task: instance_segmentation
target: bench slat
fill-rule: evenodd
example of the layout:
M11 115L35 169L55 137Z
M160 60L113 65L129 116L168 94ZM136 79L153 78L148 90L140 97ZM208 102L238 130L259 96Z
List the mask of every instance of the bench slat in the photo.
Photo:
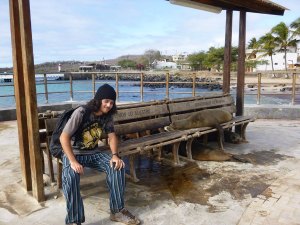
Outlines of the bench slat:
M133 149L139 148L143 148L143 147L159 143L162 143L173 139L177 139L182 137L187 134L186 133L185 131L172 131L168 132L165 132L161 133L153 134L149 136L146 136L135 139L130 139L126 141L121 142L118 149L121 154L122 155L126 155L126 152Z
M52 118L48 119L45 119L45 124L47 135L47 136L51 136L56 126L56 124L59 119L60 118Z
M114 115L114 120L115 122L119 122L121 123L122 121L138 119L148 117L167 115L168 113L168 109L167 104L163 104L161 105L153 105L144 107L140 107L125 109L118 110L115 116Z
M132 122L124 124L117 124L113 127L115 127L115 131L117 135L121 135L133 133L140 132L148 130L155 130L162 127L170 125L171 122L170 121L169 117L159 117L161 118L149 119L148 119L140 121Z
M175 103L170 103L169 105L169 109L171 114L178 113L184 113L190 111L197 111L201 109L221 107L224 106L232 105L233 103L234 102L232 97L230 96L225 96L227 97L214 98L210 99L206 99L191 101Z
M171 116L171 120L172 122L183 119L187 119L186 118L196 112L189 112L189 113L174 115ZM223 107L217 109L222 109L227 111L231 113L231 114L234 113L235 113L235 106L227 106ZM198 111L200 111L199 109Z
M199 96L190 97L178 98L171 100L168 101L169 105L171 103L175 103L191 101L207 99L215 98L219 98L223 97L230 96L229 94L217 93L209 93L211 94L206 94Z

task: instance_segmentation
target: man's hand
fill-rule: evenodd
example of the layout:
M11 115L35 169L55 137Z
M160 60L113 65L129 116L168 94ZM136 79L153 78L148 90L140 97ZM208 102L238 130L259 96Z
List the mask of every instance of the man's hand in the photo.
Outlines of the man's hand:
M125 168L125 164L122 159L120 159L117 155L113 155L111 160L110 161L110 166L117 170L122 170L120 169Z
M83 175L84 173L83 166L79 163L77 162L79 161L72 161L74 162L70 162L71 167L75 172L80 174Z

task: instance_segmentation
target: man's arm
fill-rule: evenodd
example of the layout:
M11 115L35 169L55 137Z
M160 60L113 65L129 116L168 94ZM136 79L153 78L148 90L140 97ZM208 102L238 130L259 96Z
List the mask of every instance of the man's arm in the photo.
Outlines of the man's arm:
M115 133L113 132L114 133L109 133L108 135L110 148L112 153L112 158L110 162L110 165L112 168L113 164L114 162L115 164L114 169L120 169L125 167L125 163L119 158L118 151L118 139Z
M71 146L71 137L66 132L62 132L61 136L60 137L60 141L64 152L68 158L70 162L71 168L77 173L83 174L83 167L76 159Z

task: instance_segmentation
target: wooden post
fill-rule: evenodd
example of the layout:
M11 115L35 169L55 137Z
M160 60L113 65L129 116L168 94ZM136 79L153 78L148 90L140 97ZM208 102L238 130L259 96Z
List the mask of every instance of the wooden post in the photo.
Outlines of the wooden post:
M48 88L47 79L47 75L45 72L44 77L44 83L45 93L46 103L48 103Z
M170 75L168 71L166 74L166 98L169 99L169 79Z
M22 182L24 186L27 191L32 191L32 182L30 168L30 164L29 149L27 128L27 124L26 105L25 100L24 79L23 68L22 55L21 44L20 23L20 19L18 2L13 0L9 0L10 8L10 22L11 30L12 52L13 58L14 86L16 106L16 112L18 128L18 134L20 154L20 159L22 174Z
M295 103L296 89L296 73L293 73L292 76L292 105L296 104Z
M231 63L231 59L232 31L232 10L227 10L226 13L226 21L225 40L224 57L223 76L223 87L222 85L223 93L225 94L230 93L230 77Z
M261 73L258 73L258 79L257 94L257 105L260 105L261 93L261 79L262 77Z
M238 64L237 83L236 104L237 109L236 114L236 116L240 116L243 115L244 111L244 94L245 74L245 54L246 26L246 12L244 11L240 11L239 32L239 41L238 60ZM242 133L242 127L240 126L236 126L235 131L236 132L240 134Z
M93 72L92 77L92 90L93 92L92 97L94 98L96 92L95 87L95 75Z
M119 103L119 77L117 72L116 75L115 80L116 78L115 82L116 80L115 87L116 95L116 99Z
M246 12L244 11L240 11L240 15L239 34L239 42L238 59L238 63L237 84L237 89L236 102L237 110L236 115L238 116L243 115L244 107L244 94L245 74L245 49L246 29Z
M142 72L140 75L140 101L143 102L144 100L144 91L143 90L144 82L143 77L144 79L144 75Z
M69 77L70 89L70 101L73 101L73 83L72 74L71 72Z
M22 63L24 79L24 88L26 107L26 114L28 134L29 153L30 157L30 163L32 183L32 188L33 196L40 202L45 200L43 180L42 163L40 148L39 134L38 119L37 104L36 91L35 76L34 65L33 53L32 40L31 21L30 14L30 7L29 0L18 0L19 8L19 13L20 29L21 39Z
M193 73L192 82L193 80L192 87L192 96L195 97L196 95L196 89L195 91L196 87L196 73Z

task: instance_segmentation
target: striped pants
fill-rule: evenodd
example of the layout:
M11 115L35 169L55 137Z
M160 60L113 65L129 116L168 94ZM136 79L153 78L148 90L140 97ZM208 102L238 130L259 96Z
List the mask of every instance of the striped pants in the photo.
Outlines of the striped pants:
M94 168L100 172L106 172L106 182L108 186L110 194L110 209L112 213L119 212L124 206L125 177L125 169L123 168L120 170L115 170L111 168L109 162L111 158L110 154L104 153L95 153L97 154L85 155L77 155L76 158L79 163L84 167ZM83 223L85 220L84 212L84 208L82 198L80 194L80 174L77 173L71 168L70 163L65 154L62 158L63 163L62 182L62 186L64 194L66 201L67 211L67 215L65 220L66 224L73 223Z

